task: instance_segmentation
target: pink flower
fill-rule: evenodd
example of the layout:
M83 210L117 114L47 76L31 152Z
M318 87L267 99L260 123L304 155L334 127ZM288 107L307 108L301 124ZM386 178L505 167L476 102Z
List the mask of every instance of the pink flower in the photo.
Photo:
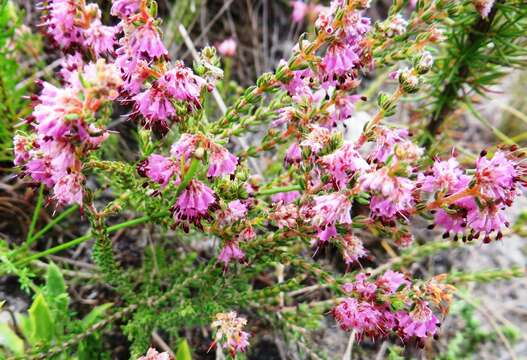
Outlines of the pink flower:
M76 203L77 204L82 205L83 201L83 187L85 180L84 176L80 173L71 173L63 176L56 182L53 188L54 197L57 201L59 205L67 205Z
M371 301L375 301L375 294L377 290L377 284L368 281L368 277L365 273L360 273L355 277L355 281L352 283L345 283L342 287L345 292L349 293L356 292L360 297Z
M476 9L480 14L482 18L487 18L495 2L495 0L472 0L473 3Z
M148 158L146 162L140 165L140 173L146 176L155 182L161 185L161 187L165 187L170 179L173 177L177 170L177 164L172 160L156 154L151 154Z
M287 204L282 202L278 202L278 203L274 205L274 209L269 214L269 218L277 225L279 229L286 228L292 228L296 227L296 224L298 216L298 207L294 204Z
M216 314L215 319L211 326L216 332L214 341L211 348L217 344L221 345L224 349L228 349L231 356L234 358L237 352L244 352L249 344L248 340L250 335L246 332L242 330L247 323L247 320L242 317L238 317L236 312L232 311L227 313L220 313Z
M192 179L186 189L181 193L172 209L174 220L178 223L187 223L185 222L193 223L197 226L199 226L200 220L208 214L209 209L216 201L215 195L212 189L208 187L200 181Z
M298 163L302 160L302 155L301 150L298 144L296 143L292 143L294 144L291 144L286 152L285 158L284 159L285 163L289 164Z
M370 159L379 161L380 162L386 162L390 156L395 154L396 146L406 141L407 141L409 135L408 130L404 129L400 129L394 130L383 127L378 127L377 129L376 148L371 152Z
M387 270L381 277L377 278L376 283L379 288L384 290L388 294L394 294L402 285L407 286L411 284L410 281L406 280L404 274L390 270Z
M143 116L145 118L147 128L158 126L166 132L169 126L167 120L175 115L176 111L170 99L164 89L155 86L145 91L134 96L133 99L136 103L136 108Z
M140 357L136 360L172 360L172 358L168 352L159 353L156 349L152 348L149 348L146 355Z
M324 72L330 79L333 75L340 76L344 75L359 65L360 61L360 57L353 47L341 42L338 42L331 45L327 51L321 63Z
M367 173L360 177L360 186L362 191L368 191L374 194L370 202L370 208L373 215L388 219L391 219L397 215L402 215L411 210L414 204L412 193L415 186L414 182L409 179L389 174L389 169L384 167L376 171Z
M163 56L167 56L168 52L160 38L159 30L154 25L151 20L145 24L138 26L130 35L130 40L129 44L130 48L135 55L140 58L159 58Z
M27 137L19 135L15 135L13 140L14 148L14 152L15 156L14 163L16 166L21 165L25 163L29 160L31 156L29 152L32 148L32 141Z
M227 266L229 262L233 259L240 261L244 259L245 255L243 251L239 248L238 243L235 241L230 241L225 244L218 257L218 260L222 262Z
M90 25L88 29L85 30L85 45L92 48L94 52L97 56L104 53L111 52L113 49L115 41L115 36L117 28L109 26L105 26L98 20L94 20Z
M446 161L435 160L430 175L426 175L421 179L422 183L422 190L429 192L437 191L440 190L449 192L454 190L458 185L463 174L463 171L459 168L459 164L456 159L453 157Z
M126 18L135 13L138 12L141 0L113 0L111 11L111 15L116 16L122 18Z
M317 125L312 125L311 132L307 134L305 138L300 144L300 145L305 147L309 147L314 154L318 153L324 146L328 144L331 139L331 133L328 129L321 127Z
M234 174L238 161L237 157L233 155L227 150L223 147L219 145L211 143L210 149L209 162L209 167L207 172L207 176L212 177L217 177L221 176Z
M436 333L439 322L435 315L433 314L426 301L417 301L413 310L409 313L401 310L396 313L398 331L401 337L406 340L412 337L424 338L432 336Z
M341 247L341 250L344 260L347 265L350 265L356 262L361 258L366 256L367 254L366 250L364 249L363 242L357 237L348 233L338 240Z
M314 215L310 222L317 227L322 227L339 223L342 224L352 224L351 213L351 202L344 194L338 193L332 193L327 195L321 195L314 198L315 205L313 207L313 211Z
M177 142L173 144L170 151L170 155L175 158L180 161L182 157L185 161L191 158L196 150L198 144L200 139L196 135L185 133L181 135L181 136Z
M194 74L192 70L184 65L180 60L174 64L174 68L166 72L158 81L166 88L168 93L174 98L179 101L189 102L188 106L193 109L197 109L201 108L200 97L201 90L207 85L204 79Z
M363 172L370 169L369 165L354 148L353 144L347 143L333 153L322 157L320 160L321 164L329 171L339 188L343 188L346 187L351 178L355 175L356 172Z
M346 331L355 330L358 339L362 339L365 335L373 339L386 336L392 329L391 314L385 310L367 302L360 302L353 298L345 298L340 304L333 308L332 313L340 327Z
M515 186L515 179L517 175L515 164L506 157L505 153L498 150L490 160L483 156L478 159L476 163L476 172L475 176L481 194L489 199L493 199L506 202L509 201L510 203L517 193Z
M481 232L488 235L493 232L500 232L504 227L508 226L508 222L502 209L498 206L493 204L483 207L475 206L471 209L468 212L466 220L469 227L478 233ZM486 242L491 241L487 237Z
M47 33L55 40L58 45L64 48L67 48L74 43L81 43L82 39L82 30L75 25L75 21L77 17L77 2L74 0L53 0L48 3L47 7L48 13L44 20L43 24Z
M238 337L233 337L229 339L227 343L222 346L227 349L232 353L241 352L245 352L246 348L250 345L248 340L250 336L248 332L242 331L241 330Z
M289 203L293 202L301 196L300 192L298 191L291 191L287 192L284 192L275 194L271 196L271 200L273 203L282 202L285 204L289 204Z
M48 187L53 187L54 183L52 176L51 162L49 157L42 157L38 158L33 158L27 162L25 166L25 170L31 177L35 181L43 183Z
M291 5L293 9L292 14L292 18L293 22L299 23L302 22L307 14L308 10L308 4L307 4L302 1L296 0L298 1L293 1L292 0Z
M232 218L236 220L239 220L245 217L247 213L247 206L244 204L239 200L235 200L228 203L228 209Z
M231 38L230 38L221 42L217 47L218 52L223 56L228 57L234 57L236 53L236 49L237 45L235 40Z

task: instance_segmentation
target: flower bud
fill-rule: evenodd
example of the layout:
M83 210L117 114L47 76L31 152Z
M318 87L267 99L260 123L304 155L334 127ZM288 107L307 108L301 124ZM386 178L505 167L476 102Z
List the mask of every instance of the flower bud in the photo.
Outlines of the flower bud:
M434 59L432 55L429 51L425 51L414 59L414 67L417 73L420 75L427 73L432 68L434 61Z
M406 69L399 72L399 82L403 90L407 93L414 93L418 91L419 82L419 78L414 74L412 70Z
M203 159L205 152L205 150L201 147L200 147L196 149L194 153L194 157L198 159Z

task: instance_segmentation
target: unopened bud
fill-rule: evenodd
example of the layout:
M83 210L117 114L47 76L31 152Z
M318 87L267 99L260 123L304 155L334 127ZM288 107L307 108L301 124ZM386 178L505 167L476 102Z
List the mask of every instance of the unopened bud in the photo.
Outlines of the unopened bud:
M410 70L408 69L404 69L406 70L402 70L399 74L399 82L403 90L407 93L414 93L418 91L419 82L419 78Z
M434 61L434 59L432 55L429 51L424 51L420 56L416 57L415 62L415 68L416 72L420 75L427 73L432 68Z

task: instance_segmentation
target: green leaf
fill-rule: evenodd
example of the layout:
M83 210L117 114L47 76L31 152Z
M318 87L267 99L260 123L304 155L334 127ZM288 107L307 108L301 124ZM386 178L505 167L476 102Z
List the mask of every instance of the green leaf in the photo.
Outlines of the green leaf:
M62 294L66 293L66 288L64 280L59 268L52 262L51 262L48 267L46 275L46 289L45 291L48 301L52 300L53 298Z
M13 330L9 327L7 323L0 323L0 345L6 348L15 355L21 356L24 352L24 344L23 340L19 338Z
M96 307L88 314L86 315L82 321L82 326L83 330L87 330L88 328L92 326L98 321L103 318L107 311L112 305L113 307L113 303L107 303Z
M190 348L186 339L184 339L179 343L178 347L175 360L192 360L192 357Z
M52 340L54 326L49 307L43 295L39 292L29 310L29 315L31 330L30 338L33 344L42 343L46 343Z

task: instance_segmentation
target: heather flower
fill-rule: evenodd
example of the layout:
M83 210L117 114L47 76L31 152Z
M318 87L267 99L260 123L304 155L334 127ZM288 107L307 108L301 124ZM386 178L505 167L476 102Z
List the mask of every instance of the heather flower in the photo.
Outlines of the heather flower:
M340 327L346 331L355 330L357 338L361 340L364 336L368 336L373 339L386 336L390 332L392 327L391 314L387 311L368 302L360 301L353 298L345 298L340 304L333 308L332 313Z
M490 160L483 156L478 159L476 163L476 172L475 176L480 193L484 198L486 200L512 201L517 192L515 188L515 180L517 173L514 163L506 157L505 153L498 150Z
M291 191L287 192L283 192L275 194L271 196L271 200L273 203L282 202L285 204L289 204L289 203L293 202L301 196L300 192L298 191Z
M170 155L175 158L179 161L182 157L185 161L190 159L196 150L200 139L196 135L185 133L181 135L181 136L177 142L173 144L170 151Z
M179 101L188 102L192 108L201 108L200 97L201 89L207 85L206 81L200 77L194 74L192 70L184 65L180 60L174 64L173 68L165 73L159 81L166 88L168 93L174 98Z
M432 336L436 333L439 322L437 318L429 307L427 301L417 301L413 310L409 313L401 310L396 313L397 324L399 335L406 340L413 337L424 338Z
M63 176L58 179L53 188L54 197L57 201L59 205L67 205L76 203L77 204L82 205L83 201L83 186L85 179L83 175L79 173L71 173Z
M154 86L147 90L134 96L133 98L136 102L136 107L146 120L147 127L159 126L163 129L168 130L168 124L167 120L175 115L176 111L170 99L164 90L154 85Z
M487 18L495 2L495 0L472 0L473 3L476 9L480 14L482 18Z
M364 248L363 242L357 237L351 234L347 234L338 240L344 260L347 265L350 265L356 262L361 258L366 256L368 254Z
M215 194L212 189L211 189L200 181L192 179L184 191L182 191L172 209L174 219L176 223L181 222L191 222L198 226L201 219L207 215L210 207L216 202Z
M375 300L375 294L377 290L377 284L368 281L368 277L365 273L360 273L355 277L355 281L352 283L345 283L341 288L347 293L352 293L354 292L361 296L361 298L371 300Z
M14 153L15 157L14 162L15 165L21 165L25 163L29 160L31 156L29 152L33 148L32 141L28 137L20 135L15 135L13 140L14 148Z
M364 174L359 178L361 191L369 191L374 194L370 202L370 208L373 215L387 219L391 219L397 215L402 215L411 210L414 204L412 193L415 186L414 182L409 179L389 174L389 168L384 167L379 170Z
M244 259L245 255L243 251L239 248L238 243L235 241L230 241L225 244L218 257L218 260L224 263L226 267L232 259L240 261Z
M358 65L360 61L360 56L353 47L344 43L337 42L331 45L325 55L321 63L324 72L330 79L334 75L341 76L346 74Z
M167 56L168 52L161 40L159 31L150 19L146 24L141 25L134 29L130 35L129 42L130 48L134 55L140 58L159 58L163 56Z
M379 289L383 289L387 294L394 294L402 285L407 286L411 283L405 278L404 274L390 270L388 270L376 280L376 284Z
M116 16L122 18L126 18L135 13L139 10L141 0L113 0L111 11L111 15Z
M47 156L42 157L33 158L26 163L25 168L25 172L29 174L33 180L38 182L43 183L48 187L51 187L55 184L52 178L51 165L51 159Z
M230 217L235 220L239 220L245 217L247 213L247 206L239 200L235 200L228 203L228 210L230 214Z
M488 235L493 232L500 232L504 227L508 226L508 222L502 209L498 206L492 204L484 207L475 206L468 211L466 220L468 228L469 227L478 233L481 232ZM489 242L488 237L484 241Z
M333 126L341 122L350 118L353 113L355 108L354 104L362 97L358 95L344 95L340 94L335 97L334 104L327 109L330 114L329 118L330 122L326 126Z
M145 163L141 165L141 173L142 173L153 181L161 185L161 187L165 187L176 172L177 168L177 164L172 160L156 154L150 155Z
M61 69L59 73L65 81L70 84L75 83L78 79L78 70L83 69L84 63L82 56L78 51L73 54L68 54L61 58Z
M429 192L440 191L452 191L457 187L463 176L463 172L459 167L458 161L452 157L446 161L436 160L433 165L430 174L422 177L421 182L422 186L422 190Z
M353 144L347 143L331 154L321 157L320 162L330 173L339 188L344 188L348 183L355 173L366 171L370 169L369 165L354 148Z
M298 23L302 22L306 15L307 15L308 9L308 4L307 4L302 1L296 0L298 1L292 1L291 3L292 9L293 7L292 14L292 18L293 22Z
M386 162L390 156L395 154L396 145L399 146L403 142L407 141L409 135L408 130L404 129L396 129L394 130L383 127L377 127L377 135L375 143L375 147L370 155L370 160L375 160L379 162Z
M335 225L339 223L342 224L351 224L351 201L343 194L337 193L333 193L328 195L321 195L314 198L314 204L312 208L312 214L311 223L318 229L317 238L323 243L329 239L337 235L337 233Z
M207 176L211 177L215 177L234 174L238 161L237 157L233 155L227 150L223 147L214 143L210 142L209 169L208 167Z
M331 134L329 130L325 128L321 127L317 125L313 125L310 133L307 134L305 138L300 144L300 145L305 147L309 147L314 154L318 153L324 146L328 144L331 139Z
M274 222L279 229L286 228L295 228L298 216L298 209L296 205L289 203L279 202L274 205L273 211L270 212L269 215L270 220Z
M236 49L237 45L235 40L231 38L230 38L221 42L217 47L218 51L222 56L229 57L234 57L236 53Z
M117 28L109 26L105 26L98 20L94 20L90 25L84 32L85 38L85 45L93 49L96 56L98 56L104 53L112 51L114 46L115 40L115 36Z
M81 43L82 39L82 29L78 28L75 23L77 12L77 2L73 0L51 0L47 6L48 13L43 24L47 32L56 42L61 47L66 48L75 43Z
M302 155L300 146L295 142L296 143L291 144L287 150L284 159L285 163L289 164L298 163L302 160Z
M155 349L153 348L149 348L145 356L141 356L136 360L172 360L171 356L168 352L164 352L160 353Z
M406 20L399 14L396 14L395 16L391 18L385 30L386 34L388 37L392 37L400 35L406 32L406 29L408 24Z
M216 314L215 319L212 323L211 326L216 332L213 344L212 343L211 348L217 344L228 350L233 358L237 352L244 352L249 344L248 340L250 335L246 332L243 329L247 323L246 319L242 317L238 317L236 312L232 311L227 313L220 313Z

